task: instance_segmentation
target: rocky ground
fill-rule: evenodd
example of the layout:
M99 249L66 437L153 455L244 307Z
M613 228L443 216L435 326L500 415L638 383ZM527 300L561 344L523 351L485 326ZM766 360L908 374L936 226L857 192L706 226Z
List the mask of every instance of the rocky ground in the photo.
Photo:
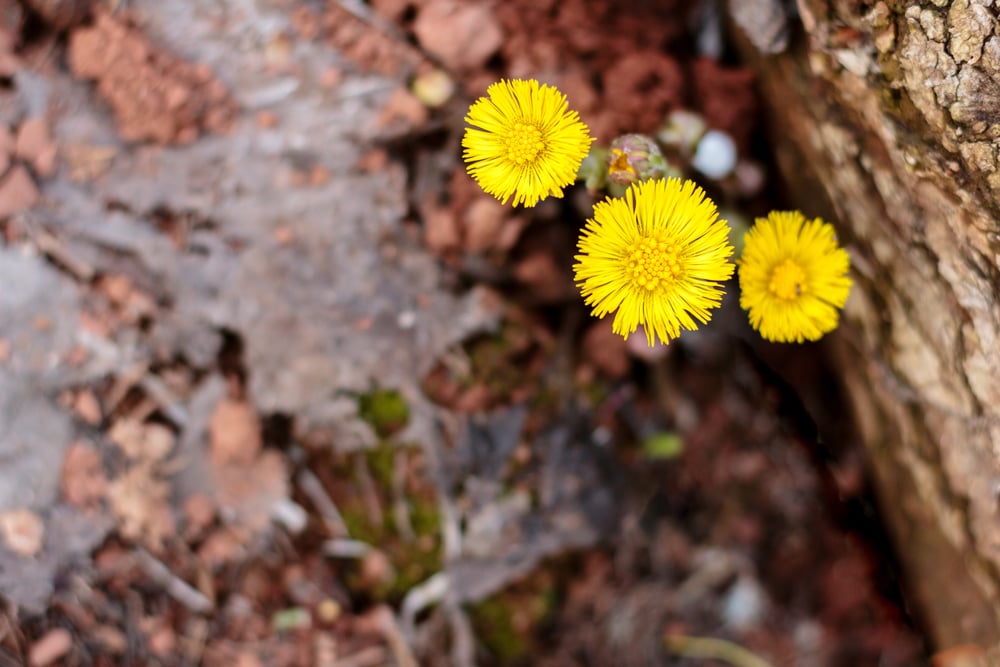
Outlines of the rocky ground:
M751 74L728 60L725 25L712 3L512 0L501 3L446 0L109 2L0 0L0 590L5 600L0 665L441 665L706 665L705 646L684 637L724 639L775 665L899 667L921 663L926 653L867 489L864 463L822 346L767 347L750 332L731 294L714 326L651 353L640 336L626 343L586 312L571 278L572 253L594 198L581 186L530 211L513 210L484 195L463 170L459 145L467 105L500 76L537 78L558 85L604 145L622 131L655 131L677 109L692 109L736 141L743 176L707 185L736 221L781 205L781 184L767 178L768 153Z

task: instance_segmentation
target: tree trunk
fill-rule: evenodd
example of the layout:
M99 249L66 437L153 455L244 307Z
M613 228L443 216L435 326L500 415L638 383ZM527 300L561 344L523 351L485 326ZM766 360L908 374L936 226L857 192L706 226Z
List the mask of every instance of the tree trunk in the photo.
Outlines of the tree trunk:
M840 335L834 337L837 358L908 584L938 648L969 642L992 647L1000 640L1000 220L1000 20L991 0L896 0L868 2L853 0L798 0L806 36L797 35L790 50L776 57L753 53L770 118L772 142L794 199L808 216L827 213L818 202L825 201L852 256L855 284Z

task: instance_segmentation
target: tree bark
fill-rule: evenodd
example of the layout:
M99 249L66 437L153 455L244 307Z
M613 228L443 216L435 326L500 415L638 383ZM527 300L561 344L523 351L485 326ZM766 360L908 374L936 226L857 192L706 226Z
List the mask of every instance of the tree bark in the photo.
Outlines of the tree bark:
M771 142L793 197L807 215L824 215L820 202L826 202L852 258L855 284L839 335L834 337L837 359L908 584L934 642L940 649L965 642L994 647L1000 639L1000 234L1000 22L993 0L884 0L798 0L804 31L781 56L753 55L771 124Z

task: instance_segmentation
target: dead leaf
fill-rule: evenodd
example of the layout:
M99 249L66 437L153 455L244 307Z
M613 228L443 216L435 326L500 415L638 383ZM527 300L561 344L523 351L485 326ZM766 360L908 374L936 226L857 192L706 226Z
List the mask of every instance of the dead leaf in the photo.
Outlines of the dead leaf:
M428 249L437 254L443 254L447 251L457 249L461 244L461 236L458 221L453 211L449 208L432 205L424 206L422 214L424 237L424 242Z
M154 463L165 461L172 451L175 440L173 432L166 426L156 423L146 423L132 417L123 417L112 424L108 432L108 437L130 460L135 461Z
M247 465L256 460L262 448L262 442L259 418L251 405L244 401L225 398L218 403L214 411L209 425L210 441L210 455L213 462L220 465L230 463Z
M269 450L262 452L257 460L249 464L222 464L212 463L211 472L221 515L227 520L241 526L254 533L262 531L270 526L276 505L288 497L289 491L287 466L283 455L278 451Z
M533 297L543 302L556 301L567 297L574 288L570 277L555 261L550 252L540 250L533 252L519 261L514 268L515 277L531 291Z
M465 246L466 251L472 253L481 253L492 249L499 238L504 225L507 211L496 199L485 197L475 199L466 211L464 218Z
M211 525L215 518L217 509L214 500L206 494L202 493L195 493L185 499L183 506L183 512L187 525L187 532L196 535Z
M141 462L134 465L120 476L110 482L107 495L112 509L119 521L120 531L123 537L143 543L153 551L159 551L167 537L175 534L176 526L170 500L171 487L155 470L155 464L148 462Z
M249 537L244 531L231 527L224 527L211 532L198 550L199 561L210 567L217 567L237 560L245 556L246 550L246 543Z
M95 393L87 388L76 393L73 403L73 410L78 417L87 423L94 426L99 425L103 417L101 407Z
M94 145L86 143L68 143L63 148L64 159L69 169L69 177L71 181L78 182L90 181L101 176L109 169L117 151L116 147Z
M628 371L630 367L630 362L626 340L620 335L613 332L613 318L607 317L593 323L586 331L583 341L583 352L585 359L611 378L616 379L623 377Z
M61 487L63 496L68 503L82 510L97 510L106 495L108 486L100 453L96 448L83 442L75 442L68 448L63 465Z
M413 25L413 31L422 46L437 57L451 70L474 70L484 65L491 55L499 49L503 42L503 32L490 6L485 3L465 3L454 0L435 0L422 6Z
M383 107L376 121L376 129L389 134L402 134L419 128L428 120L429 112L426 106L414 95L403 86L395 89Z

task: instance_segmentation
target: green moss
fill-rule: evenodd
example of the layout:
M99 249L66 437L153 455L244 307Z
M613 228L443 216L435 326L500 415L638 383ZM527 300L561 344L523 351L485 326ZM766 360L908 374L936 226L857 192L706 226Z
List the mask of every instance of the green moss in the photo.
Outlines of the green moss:
M393 484L395 459L400 448L392 442L382 442L374 448L366 451L365 455L370 472L377 487L390 494Z
M358 397L359 405L358 411L361 418L370 424L380 438L386 438L397 432L405 426L409 419L409 407L403 397L398 391L387 389L377 389Z
M500 665L510 665L528 656L530 651L530 645L527 639L514 629L512 607L500 595L481 602L470 609L470 615L477 636L497 660Z
M556 608L557 599L556 588L549 577L535 576L512 589L508 589L471 607L470 617L476 631L476 635L493 655L499 665L510 667L515 665L528 664L533 653L535 634L546 618L550 616Z
M435 534L440 528L440 519L439 508L436 500L431 500L417 499L411 506L410 518L413 530L418 535L422 535Z
M492 395L500 397L508 395L524 381L523 368L511 362L512 345L502 330L498 335L481 339L471 347L470 354L474 378L481 378Z
M394 568L395 577L381 586L364 586L359 570L347 576L348 587L364 589L364 593L378 601L399 602L409 590L441 569L440 518L435 491L428 480L413 474L408 475L406 487L403 491L414 536L402 535L396 522L393 487L396 456L408 456L412 464L420 454L417 448L384 441L376 447L363 453L382 512L380 518L373 517L364 500L366 491L355 477L353 467L345 464L343 468L343 478L349 481L335 498L351 537L370 544L384 553Z
M353 502L348 504L341 503L339 507L346 527L351 537L368 544L377 545L381 543L385 532L383 524L373 524L366 510L361 502Z

